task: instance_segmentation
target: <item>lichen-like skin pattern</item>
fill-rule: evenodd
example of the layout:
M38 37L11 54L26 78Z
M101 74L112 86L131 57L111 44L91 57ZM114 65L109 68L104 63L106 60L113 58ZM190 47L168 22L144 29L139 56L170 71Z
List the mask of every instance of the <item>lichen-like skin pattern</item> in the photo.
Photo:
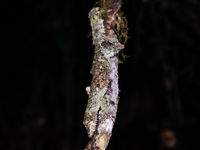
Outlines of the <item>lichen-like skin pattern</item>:
M117 36L113 30L110 30L108 36L105 32L104 22L100 8L96 7L91 10L89 14L92 29L93 43L95 46L94 58L92 67L91 71L92 77L91 86L85 88L89 96L88 104L85 112L83 124L85 125L89 138L94 137L88 144L85 150L97 149L102 150L107 146L109 139L111 135L113 126L116 116L118 100L118 59L116 55L124 48L124 45L119 42Z

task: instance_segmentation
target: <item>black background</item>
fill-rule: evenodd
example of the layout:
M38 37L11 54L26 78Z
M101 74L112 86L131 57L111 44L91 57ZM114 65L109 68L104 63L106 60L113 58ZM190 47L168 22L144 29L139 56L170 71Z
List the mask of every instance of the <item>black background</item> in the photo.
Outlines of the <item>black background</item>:
M90 84L91 77L90 72L93 56L92 38L88 36L91 31L89 24L88 13L95 4L95 0L55 0L20 0L15 2L7 1L1 4L1 21L3 26L1 30L2 42L1 67L3 93L0 103L0 136L0 150L82 150L89 140L85 129L82 123L84 113L87 103L87 96L84 88ZM124 52L128 57L119 67L120 100L117 118L108 150L158 150L165 149L159 137L163 130L170 129L176 134L177 144L173 149L186 150L198 149L198 137L200 108L199 97L200 78L199 69L200 16L200 2L196 0L125 0L122 9L127 17L129 24L129 39Z

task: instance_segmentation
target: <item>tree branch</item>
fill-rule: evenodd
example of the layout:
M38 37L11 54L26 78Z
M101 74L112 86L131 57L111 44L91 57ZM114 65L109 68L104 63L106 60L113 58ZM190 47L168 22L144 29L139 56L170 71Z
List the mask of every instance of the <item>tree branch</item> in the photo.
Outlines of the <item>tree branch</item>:
M88 104L85 112L83 124L85 125L88 135L91 139L85 149L86 150L105 150L109 142L112 132L112 130L116 117L118 101L118 60L117 55L125 46L119 42L117 36L111 27L111 23L115 20L115 16L119 9L121 5L119 0L111 0L109 4L106 8L104 7L103 9L98 7L92 9L89 14L92 29L93 43L95 45L94 58L92 67L91 72L92 76L91 86L86 88L86 90L89 96ZM104 13L106 9L106 15Z

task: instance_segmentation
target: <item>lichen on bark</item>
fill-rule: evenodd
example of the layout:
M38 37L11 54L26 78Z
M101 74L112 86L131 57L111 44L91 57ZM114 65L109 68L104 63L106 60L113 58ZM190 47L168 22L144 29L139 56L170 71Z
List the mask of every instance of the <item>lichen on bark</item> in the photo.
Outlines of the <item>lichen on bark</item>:
M118 85L118 60L117 55L124 47L124 45L120 43L116 34L113 30L107 26L105 17L100 7L94 7L89 13L89 17L92 30L93 43L95 47L94 56L91 72L92 76L91 86L85 88L89 97L88 102L85 113L84 118L83 124L85 125L88 135L91 139L87 146L86 146L85 150L105 150L107 146L112 133L112 130L116 117L118 101L118 92L119 94ZM107 12L107 18L113 17L118 10L113 11L111 10ZM114 14L109 13L112 11Z

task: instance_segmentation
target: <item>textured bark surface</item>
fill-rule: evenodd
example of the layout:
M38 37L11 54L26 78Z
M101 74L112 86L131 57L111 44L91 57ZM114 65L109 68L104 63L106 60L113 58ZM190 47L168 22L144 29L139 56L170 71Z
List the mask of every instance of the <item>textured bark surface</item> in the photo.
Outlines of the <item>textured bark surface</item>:
M110 26L114 19L115 14L116 14L120 7L120 4L116 7L115 3L115 10L111 8L107 10L106 14L103 18L102 11L106 10L103 10L98 7L92 9L89 14L89 18L91 23L93 40L93 44L95 45L94 58L92 67L91 72L92 76L91 86L85 88L89 96L88 104L85 112L83 124L85 125L88 135L91 139L85 149L86 150L105 150L109 142L112 132L112 130L116 117L118 101L118 60L117 55L125 46L119 42L117 36Z

